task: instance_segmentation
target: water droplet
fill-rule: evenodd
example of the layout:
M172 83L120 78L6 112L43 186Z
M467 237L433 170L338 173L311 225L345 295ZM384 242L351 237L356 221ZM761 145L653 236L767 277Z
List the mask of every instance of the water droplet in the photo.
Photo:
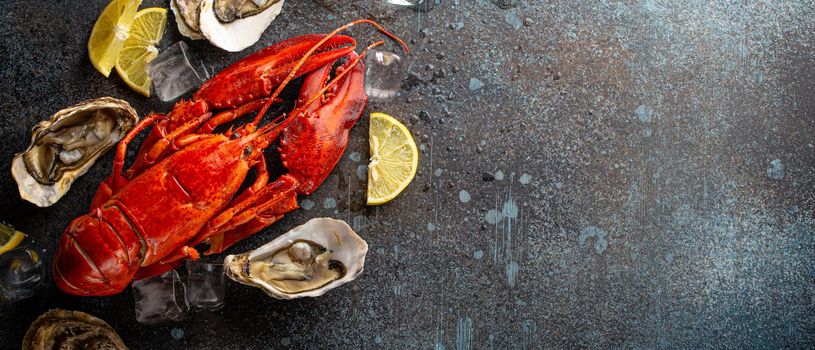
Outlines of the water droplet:
M531 183L532 179L532 176L529 174L525 173L521 175L519 179L519 182L524 185Z
M776 159L771 161L769 166L766 171L766 174L768 178L779 181L783 179L784 173L783 165L780 159Z
M288 337L283 337L285 338L281 338L280 343L281 341L281 345L285 346L289 346L291 343L291 339Z
M650 122L652 117L653 111L651 107L643 105L641 105L635 110L635 114L638 116L639 120L643 123L647 123Z
M608 245L607 236L606 232L602 229L594 226L584 227L581 231L578 238L580 247L584 247L588 239L592 237L596 237L596 240L594 244L594 249L597 254L601 254L607 249Z
M437 177L442 175L443 171L442 169L438 168L434 171L435 176L437 176Z
M432 231L436 230L436 225L432 223L427 223L427 230L430 232L434 232Z
M499 170L494 173L494 176L495 180L499 180L499 181L504 179L504 174L503 172Z
M495 209L490 209L487 213L485 218L488 223L492 224L496 224L500 222L503 218L503 215Z
M481 250L478 250L473 253L473 257L477 260L481 260L483 258L484 254L485 253Z
M361 231L365 228L366 222L366 217L361 215L357 215L359 216L355 216L352 220L352 226L355 231Z
M354 151L349 154L349 159L355 162L357 162L361 161L362 157L361 153L359 152Z
M367 179L367 173L368 169L367 165L359 165L356 170L356 174L359 180L364 181Z
M332 198L326 198L323 202L323 207L327 209L335 208L337 204L336 200Z
M315 203L311 200L307 199L303 199L299 204L301 208L307 211L312 209L315 205Z
M381 336L377 335L378 336L375 336L374 341L376 344L380 344L382 343L382 339Z
M510 288L514 288L517 278L519 270L519 266L517 262L513 260L506 265L506 272L508 284Z
M516 30L518 30L523 26L523 22L517 14L511 11L507 13L505 17L505 21Z
M178 328L173 328L171 331L171 335L173 339L178 340L179 340L184 337L184 332L182 329Z
M518 214L518 207L514 200L510 198L507 202L504 203L502 208L502 212L501 212L503 216L511 218L517 218Z
M484 85L482 81L476 78L471 78L469 82L469 88L471 91L475 91L481 89Z
M462 203L466 203L470 201L471 197L469 193L465 190L461 190L459 193L459 199Z

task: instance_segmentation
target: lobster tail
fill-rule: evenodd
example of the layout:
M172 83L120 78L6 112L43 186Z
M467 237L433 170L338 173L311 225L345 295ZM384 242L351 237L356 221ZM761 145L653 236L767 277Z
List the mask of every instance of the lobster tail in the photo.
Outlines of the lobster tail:
M129 283L138 269L138 239L128 239L119 235L108 223L99 218L92 215L86 215L75 219L62 235L52 267L55 282L58 288L67 293L77 295L111 295L121 292ZM88 250L84 247L94 247Z

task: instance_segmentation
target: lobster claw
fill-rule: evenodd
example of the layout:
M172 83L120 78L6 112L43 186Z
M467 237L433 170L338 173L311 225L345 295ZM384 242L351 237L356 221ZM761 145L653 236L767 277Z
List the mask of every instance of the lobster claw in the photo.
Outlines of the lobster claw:
M287 77L302 56L324 38L324 35L304 35L291 38L270 46L248 56L227 67L201 86L194 96L194 100L203 100L208 102L210 106L218 109L231 108L254 99L270 95L271 91ZM354 50L356 43L353 38L342 35L338 35L329 39L324 45L320 46L303 66L294 75L299 76L346 55Z
M336 70L352 69L323 95L308 106L298 106L298 111L304 112L282 133L279 150L283 164L300 183L297 193L310 194L325 180L341 157L347 145L350 130L358 120L367 102L367 96L364 90L364 65L361 61L349 68L350 63L358 56L354 51L339 59L340 63ZM302 104L309 100L322 90L332 75L332 70L336 62L332 62L310 73L305 80L299 96L298 104Z

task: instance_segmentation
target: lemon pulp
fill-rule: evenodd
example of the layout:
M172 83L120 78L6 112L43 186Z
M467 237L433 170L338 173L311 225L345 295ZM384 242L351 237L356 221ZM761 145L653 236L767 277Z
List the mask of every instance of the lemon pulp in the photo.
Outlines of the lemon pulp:
M387 114L375 112L370 115L369 137L370 153L370 161L368 169L367 205L377 205L387 203L398 195L404 190L414 177L418 166L418 153L416 145L408 129L400 122Z
M135 17L138 7L141 3L141 0L113 0L106 7L100 15L93 27L88 43L88 50L89 58L94 67L107 78L115 64L124 43L129 36L130 29Z
M150 97L151 80L147 72L147 65L159 54L156 46L161 40L165 30L167 21L167 10L163 8L147 8L139 11L136 15L131 28L129 37L125 40L121 51L116 62L115 68L122 79L130 88L145 96Z

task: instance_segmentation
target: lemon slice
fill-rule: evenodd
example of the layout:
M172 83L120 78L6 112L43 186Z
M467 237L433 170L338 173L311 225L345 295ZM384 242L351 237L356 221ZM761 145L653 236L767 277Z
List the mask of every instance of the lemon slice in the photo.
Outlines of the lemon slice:
M129 37L129 32L141 0L113 0L105 8L97 20L92 30L88 43L88 52L90 60L94 67L107 78L115 64L121 50L124 42Z
M418 153L416 145L409 130L400 122L387 114L375 112L370 114L369 140L371 156L368 171L367 205L378 205L387 203L401 193L414 178L418 165Z
M0 223L0 255L14 248L19 245L21 241L25 238L25 234L10 227Z
M159 54L156 46L161 40L167 24L167 10L163 8L146 8L137 13L130 31L130 35L124 43L115 66L118 73L123 80L130 88L146 97L150 96L151 81L147 72L147 65Z

